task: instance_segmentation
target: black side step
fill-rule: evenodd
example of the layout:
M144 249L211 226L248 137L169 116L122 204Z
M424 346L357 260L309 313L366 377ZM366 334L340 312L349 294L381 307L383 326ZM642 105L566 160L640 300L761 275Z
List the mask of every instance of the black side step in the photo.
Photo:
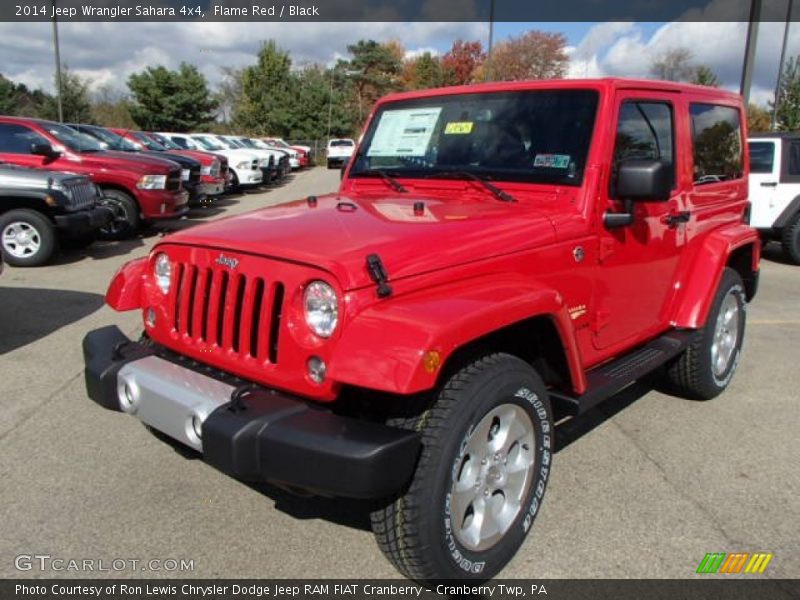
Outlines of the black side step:
M569 413L575 416L584 413L601 402L613 396L639 379L681 353L702 332L695 330L689 331L672 331L646 344L619 358L604 364L588 372L587 376L588 390L580 396L573 396L555 391L550 393L552 400L566 406Z

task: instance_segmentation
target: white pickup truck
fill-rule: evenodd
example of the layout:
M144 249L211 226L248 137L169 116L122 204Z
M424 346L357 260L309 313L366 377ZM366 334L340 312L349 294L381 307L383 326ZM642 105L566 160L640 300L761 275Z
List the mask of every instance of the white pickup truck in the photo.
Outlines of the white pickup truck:
M263 174L260 168L260 159L255 153L242 150L233 150L216 143L210 135L206 136L182 133L160 132L158 133L184 149L199 150L219 154L227 158L231 175L231 187L235 189L241 187L259 186L263 181Z
M355 142L351 139L330 139L327 145L327 167L330 169L345 164L352 155L355 149Z
M780 241L787 256L794 264L800 265L800 134L790 133L750 134L748 141L750 158L749 198L751 203L750 224L759 230L764 241L775 240Z

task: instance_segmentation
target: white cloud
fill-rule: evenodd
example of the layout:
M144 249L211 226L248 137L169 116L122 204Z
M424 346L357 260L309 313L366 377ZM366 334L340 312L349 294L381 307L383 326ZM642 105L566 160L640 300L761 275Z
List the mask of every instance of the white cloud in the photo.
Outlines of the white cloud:
M290 52L295 66L310 63L334 64L337 59L347 56L347 46L365 38L383 41L398 39L410 53L445 51L456 38L485 39L489 30L485 23L457 22L416 22L298 23L288 26L283 23L244 23L220 22L186 23L165 22L159 23L76 23L60 23L59 31L62 61L81 75L92 79L92 88L107 85L123 90L130 74L148 66L162 64L173 69L183 61L196 64L213 85L221 79L223 67L241 67L252 63L262 41L274 38L280 47ZM52 90L53 53L50 23L0 23L0 54L3 58L0 70L5 76L30 86Z

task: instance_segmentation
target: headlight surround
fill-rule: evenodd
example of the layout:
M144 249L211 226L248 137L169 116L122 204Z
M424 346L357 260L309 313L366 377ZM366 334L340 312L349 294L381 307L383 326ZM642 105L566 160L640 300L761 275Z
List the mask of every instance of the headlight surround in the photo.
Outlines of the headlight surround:
M242 161L236 165L237 169L243 169L241 170L249 169L251 165L250 160L245 160L247 161Z
M159 253L156 257L154 264L154 275L157 285L162 293L166 295L169 291L171 283L172 269L172 265L168 256L164 253Z
M167 175L143 175L137 183L137 188L149 190L162 190L166 188Z
M321 338L329 338L335 330L338 323L339 309L338 300L335 290L328 284L323 281L317 280L308 284L304 292L303 301L305 322L312 331Z

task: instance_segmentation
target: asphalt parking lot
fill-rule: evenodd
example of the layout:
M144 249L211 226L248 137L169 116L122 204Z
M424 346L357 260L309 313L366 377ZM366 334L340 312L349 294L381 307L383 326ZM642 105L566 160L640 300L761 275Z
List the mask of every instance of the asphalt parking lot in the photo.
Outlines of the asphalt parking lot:
M64 253L53 265L35 269L6 268L0 280L0 504L3 508L0 541L0 577L92 576L88 573L16 570L15 556L41 554L67 559L192 559L191 577L394 577L396 573L374 545L365 505L346 501L294 497L272 487L242 484L158 441L135 420L99 408L85 396L80 343L87 330L116 323L129 335L139 334L139 313L116 313L103 305L103 294L115 270L126 261L145 254L160 237L154 231L140 239ZM783 263L777 248L768 247L763 265L760 294L749 310L744 352L737 375L727 393L712 402L692 402L664 395L645 384L635 386L578 420L559 426L558 451L544 507L524 547L501 575L528 578L650 577L690 578L707 552L770 552L775 555L764 576L775 578L800 578L800 468L800 419L798 361L800 357L800 268ZM215 207L194 213L181 227L337 188L338 172L319 168L298 174L284 186L223 200ZM119 576L179 576L174 572L139 570L121 570Z

